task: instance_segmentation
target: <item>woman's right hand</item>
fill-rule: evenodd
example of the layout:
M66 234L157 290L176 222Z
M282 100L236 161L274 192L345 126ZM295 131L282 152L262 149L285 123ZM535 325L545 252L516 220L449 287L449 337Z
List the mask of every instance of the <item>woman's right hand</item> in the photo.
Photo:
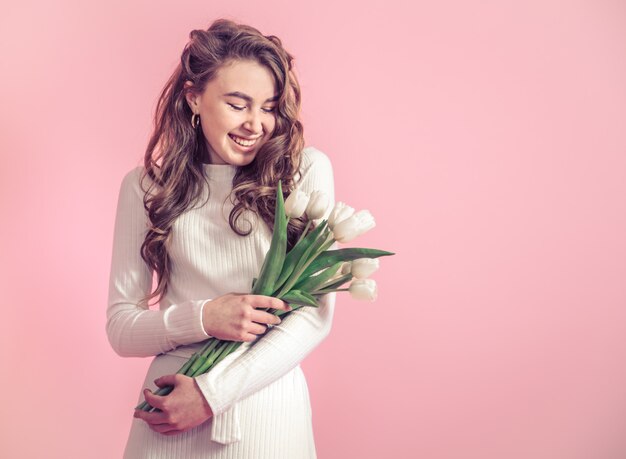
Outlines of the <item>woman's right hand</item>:
M278 325L281 321L279 317L259 309L270 308L287 311L293 309L285 302L277 298L261 295L233 293L228 293L205 303L202 317L205 330L207 334L222 340L251 342L255 340L257 336L265 333L269 325Z

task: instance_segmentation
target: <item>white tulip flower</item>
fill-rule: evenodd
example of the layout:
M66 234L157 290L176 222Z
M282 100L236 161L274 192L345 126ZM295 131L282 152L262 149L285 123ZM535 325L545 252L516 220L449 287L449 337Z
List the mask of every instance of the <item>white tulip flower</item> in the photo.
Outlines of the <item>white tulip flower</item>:
M343 243L348 242L360 235L375 227L375 222L373 217L368 210L362 210L355 213L346 219L336 223L333 229L334 239L338 242Z
M284 206L286 215L290 218L298 218L302 216L306 209L309 202L309 196L305 193L299 189L295 189L288 197L284 202Z
M375 258L360 258L352 261L352 265L351 272L354 278L359 279L366 279L379 268L379 260Z
M342 202L337 202L334 207L329 216L328 221L328 227L332 230L334 229L335 225L346 219L354 214L355 209L349 206Z
M315 190L311 193L306 212L307 216L312 220L318 219L324 216L328 208L329 204L329 196L323 191L319 190Z
M349 292L352 297L357 300L371 301L375 301L377 297L377 287L376 282L372 279L357 279L352 281L349 288Z

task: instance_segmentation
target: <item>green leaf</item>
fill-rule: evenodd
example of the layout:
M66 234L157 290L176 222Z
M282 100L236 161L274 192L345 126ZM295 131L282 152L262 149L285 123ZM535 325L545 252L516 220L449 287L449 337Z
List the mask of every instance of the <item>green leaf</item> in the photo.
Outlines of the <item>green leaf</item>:
M308 234L293 247L286 256L283 266L281 274L274 287L274 292L278 291L285 283L289 278L307 250L313 245L327 225L327 221L323 220L313 231Z
M285 292L293 289L294 284L304 278L303 273L309 265L333 243L333 239L329 238L327 233L324 233L322 237L320 237L311 244L302 255L298 261L291 275L284 285L278 290L274 292L274 295L279 295Z
M343 262L339 262L322 271L320 274L306 278L301 277L301 279L294 285L294 289L297 289L309 292L317 290L320 286L324 284L332 278L342 266Z
M315 273L335 264L339 262L350 261L361 258L378 258L378 257L395 255L395 253L375 249L363 248L344 248L346 249L328 250L319 255L305 270L300 277L308 277Z
M275 290L274 286L282 270L283 263L285 259L285 255L287 243L287 225L288 219L285 214L281 180L279 181L276 196L276 207L273 233L270 247L266 255L258 278L252 290L252 294L256 294L269 296Z
M343 276L336 281L323 287L324 290L329 290L336 289L340 287L344 284L349 281L354 277L350 273Z
M292 290L279 297L286 302L306 306L311 306L318 307L319 305L316 299L312 295L307 292L302 291L298 290Z
M288 311L280 310L274 310L276 311L272 313L279 317L281 317L285 315L288 315L297 310L303 307L308 306L306 305L300 305L295 303L291 303L292 310Z

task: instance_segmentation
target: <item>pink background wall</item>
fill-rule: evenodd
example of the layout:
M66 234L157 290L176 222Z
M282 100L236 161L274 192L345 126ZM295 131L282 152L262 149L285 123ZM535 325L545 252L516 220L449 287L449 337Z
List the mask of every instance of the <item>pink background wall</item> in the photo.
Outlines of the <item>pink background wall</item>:
M104 330L113 219L121 176L141 161L157 96L174 67L191 29L204 27L222 15L254 25L265 33L278 35L294 55L303 88L306 141L327 153L334 162L337 198L359 208L369 208L378 220L377 228L354 244L397 251L375 276L381 288L378 303L366 304L340 296L333 333L304 363L312 399L319 458L536 459L610 459L626 457L626 84L626 6L617 0L500 2L426 1L345 2L139 1L78 2L7 2L0 16L1 82L0 90L1 322L0 458L120 458L148 359L121 359L108 346Z

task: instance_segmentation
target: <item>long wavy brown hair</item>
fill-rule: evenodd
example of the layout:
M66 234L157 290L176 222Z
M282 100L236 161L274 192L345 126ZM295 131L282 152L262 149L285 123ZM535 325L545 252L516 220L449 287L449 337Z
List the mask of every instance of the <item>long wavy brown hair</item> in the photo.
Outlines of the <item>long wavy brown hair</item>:
M273 230L277 183L281 179L284 196L290 193L295 183L293 179L300 166L301 152L304 146L303 126L300 120L301 92L292 64L293 56L284 49L280 39L272 35L265 36L251 26L239 24L227 19L218 19L206 30L193 30L181 56L180 62L162 90L154 115L154 129L146 149L141 183L149 176L149 187L144 190L144 205L149 217L150 225L141 248L141 257L157 274L157 287L139 303L146 307L151 299L158 296L157 303L167 293L171 270L171 261L167 249L175 219L198 201L204 186L209 185L201 160L209 158L206 141L201 128L194 129L191 124L192 112L185 98L188 89L200 94L222 66L236 60L252 60L267 68L273 75L279 97L275 110L276 124L271 138L261 146L254 160L248 165L238 167L233 180L234 207L229 215L229 226L240 236L247 236L253 228L242 230L237 223L246 210L254 212ZM301 219L290 219L288 226L288 248L292 247L304 229L307 219L304 215ZM186 90L184 86L186 81L192 82L192 86Z

